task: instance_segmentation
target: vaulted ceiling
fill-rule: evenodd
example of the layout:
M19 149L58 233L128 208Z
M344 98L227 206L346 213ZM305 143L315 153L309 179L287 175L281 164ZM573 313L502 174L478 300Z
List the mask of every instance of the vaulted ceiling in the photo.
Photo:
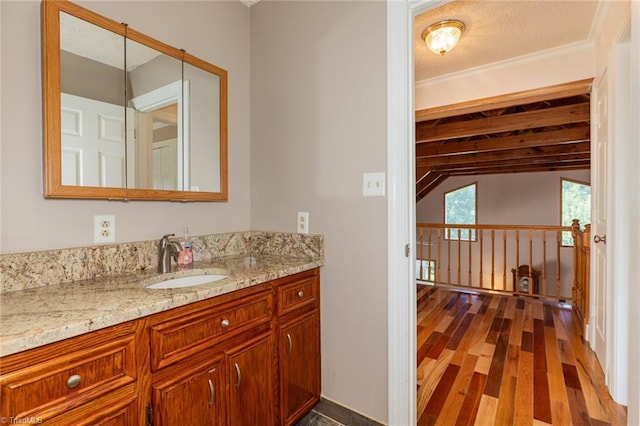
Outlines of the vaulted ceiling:
M591 79L572 83L529 91L418 111L416 113L416 201L420 200L438 185L451 176L590 169L590 99Z
M416 197L418 201L450 176L588 169L590 154L590 94L591 80L537 90L416 111ZM604 1L557 0L547 1L499 1L455 0L416 16L414 24L415 81L425 81L484 66L523 57L543 51L592 42L599 29L599 16L605 14L609 4ZM466 28L458 46L449 54L442 57L429 52L420 36L426 27L443 19L461 19Z

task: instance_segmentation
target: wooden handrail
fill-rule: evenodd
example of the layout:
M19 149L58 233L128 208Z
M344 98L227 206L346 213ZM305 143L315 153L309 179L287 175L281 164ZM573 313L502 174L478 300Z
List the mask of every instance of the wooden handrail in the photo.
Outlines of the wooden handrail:
M572 299L573 307L582 320L583 334L587 326L590 313L589 309L590 289L590 244L591 240L590 233L590 224L585 225L584 231L580 231L580 225L578 220L573 220L571 228L574 241L574 281L572 289Z
M522 225L470 225L417 223L417 256L420 261L421 277L427 277L426 281L438 284L482 291L489 291L548 298L566 301L575 299L576 295L573 270L576 262L572 247L562 246L562 232L572 232L571 226ZM423 265L436 272L430 275L424 275ZM470 229L467 239L458 230ZM581 286L580 295L584 292Z

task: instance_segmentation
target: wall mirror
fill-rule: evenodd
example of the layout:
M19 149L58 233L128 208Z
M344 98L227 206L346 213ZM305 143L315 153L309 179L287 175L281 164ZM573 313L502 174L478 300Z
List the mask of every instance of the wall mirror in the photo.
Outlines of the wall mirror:
M65 0L44 0L42 4L43 29L44 193L47 198L84 198L130 200L227 201L227 72L184 51L165 44L132 29Z

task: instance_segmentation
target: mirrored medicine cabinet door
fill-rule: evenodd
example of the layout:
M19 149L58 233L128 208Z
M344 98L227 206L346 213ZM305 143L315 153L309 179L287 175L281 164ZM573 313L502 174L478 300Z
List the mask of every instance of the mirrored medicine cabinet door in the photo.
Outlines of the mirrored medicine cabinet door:
M45 198L87 198L123 200L227 201L227 71L170 46L65 0L44 0L42 4L43 24L43 75Z

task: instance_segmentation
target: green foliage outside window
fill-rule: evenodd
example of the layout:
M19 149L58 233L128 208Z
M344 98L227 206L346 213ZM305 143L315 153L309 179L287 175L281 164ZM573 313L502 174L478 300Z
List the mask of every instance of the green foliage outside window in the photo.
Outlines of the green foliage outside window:
M445 193L445 224L455 224L476 225L476 183L447 193ZM470 240L475 242L475 230L448 228L445 231L445 238L456 240L458 239L466 241Z
M583 230L585 224L590 224L591 201L590 203L591 193L590 185L562 179L561 199L562 201L561 210L562 226L571 226L573 219L578 219ZM570 232L563 232L562 241L562 245L567 246L573 246L573 239Z

